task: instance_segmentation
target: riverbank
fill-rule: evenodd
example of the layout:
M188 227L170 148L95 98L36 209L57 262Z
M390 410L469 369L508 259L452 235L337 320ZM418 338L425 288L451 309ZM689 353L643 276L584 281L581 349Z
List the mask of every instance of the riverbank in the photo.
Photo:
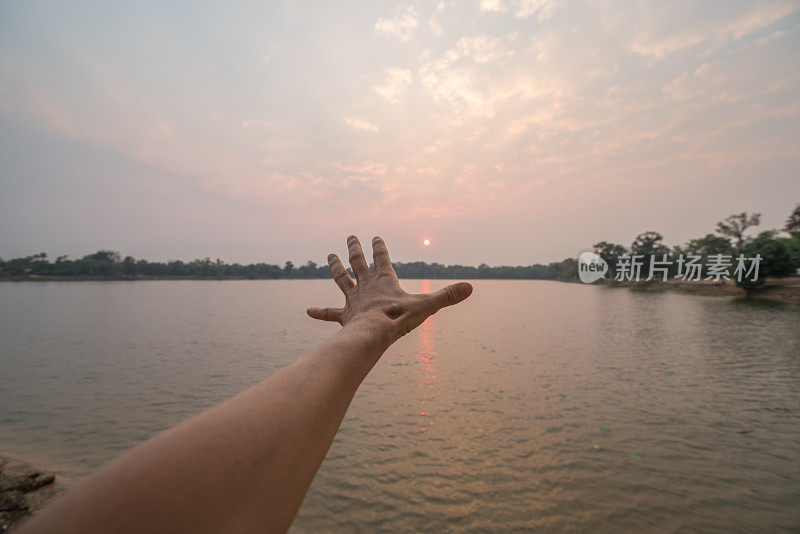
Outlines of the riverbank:
M29 515L42 508L55 497L65 491L54 473L42 471L24 462L5 456L0 456L0 532L8 532L26 519Z
M130 276L101 276L79 275L70 276L28 275L23 276L0 276L0 282L50 282L73 281L107 281L111 282L120 281L155 281L159 280L163 281L176 280L207 280L211 281L230 280L262 280L285 279L295 280L301 278L263 278L231 277L177 276L146 276L142 275Z
M688 294L712 296L722 296L742 298L747 298L748 294L744 289L737 287L735 283L727 280L724 284L707 281L688 282L677 280L671 280L667 282L656 281L646 282L621 282L607 281L602 284L610 288L628 288L634 291L651 292L671 291ZM800 277L786 277L788 278L767 279L764 285L758 287L748 296L755 299L800 304Z
M735 282L716 283L704 280L691 282L677 280L642 282L617 282L613 280L604 280L595 284L611 288L627 288L635 291L654 292L673 291L687 294L748 298L745 290L736 286ZM74 281L155 281L198 280L218 281L225 280L310 280L323 278L259 278L229 277L171 276L144 276L140 275L127 277L75 276L50 276L28 275L20 277L0 276L0 282L51 282ZM767 279L765 283L754 290L749 297L762 300L800 304L800 277L792 277ZM476 280L530 280L563 281L557 280L530 278L482 278ZM421 278L409 277L400 277L405 280L416 280ZM566 283L580 283L576 280Z

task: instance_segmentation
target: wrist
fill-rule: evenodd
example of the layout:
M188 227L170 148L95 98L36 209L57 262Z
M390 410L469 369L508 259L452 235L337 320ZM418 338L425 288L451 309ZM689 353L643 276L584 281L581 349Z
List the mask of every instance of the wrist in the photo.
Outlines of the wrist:
M362 349L371 352L378 352L378 357L394 342L393 329L391 322L383 318L365 316L354 318L345 324L340 332L344 336L350 338L351 342L357 343Z

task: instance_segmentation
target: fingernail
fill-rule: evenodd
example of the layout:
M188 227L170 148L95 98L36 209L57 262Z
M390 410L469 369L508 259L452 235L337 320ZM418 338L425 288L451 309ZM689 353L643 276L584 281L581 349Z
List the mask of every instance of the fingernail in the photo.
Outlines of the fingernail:
M328 255L327 258L328 261L332 261L335 257L335 254L332 253Z
M355 235L350 235L347 239L347 241L348 243L356 239L357 239Z
M374 243L382 238L378 237L380 236L375 236L374 238L373 236L372 242Z
M466 298L466 297L470 296L473 290L473 287L468 283L462 283L458 285L460 285L460 289L462 296Z

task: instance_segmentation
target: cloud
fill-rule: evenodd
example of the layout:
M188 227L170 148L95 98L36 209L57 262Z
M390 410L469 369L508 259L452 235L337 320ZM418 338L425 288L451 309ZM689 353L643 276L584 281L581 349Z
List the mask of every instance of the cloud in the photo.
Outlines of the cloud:
M479 8L481 12L507 12L507 7L502 0L480 0L479 4Z
M559 4L558 0L516 0L515 5L515 16L518 18L523 18L525 19L538 14L538 20L542 21L552 16L555 9Z
M435 16L433 16L429 21L429 26L431 30L435 35L440 36L444 34L444 29Z
M697 75L700 70L708 65L704 65L697 69L693 75L685 72L680 75L671 82L662 88L662 94L666 100L676 102L681 102L689 100L701 94L701 92L695 83L693 83L693 77Z
M538 125L546 129L551 127L555 118L560 111L561 103L557 101L550 106L540 108L534 112L525 115L512 121L508 128L508 134L512 136L520 134L528 130L531 125Z
M392 18L388 19L380 18L373 28L377 35L383 35L396 38L402 42L409 42L413 37L418 25L417 19L417 15L413 8L409 7L405 12L399 13Z
M505 50L500 39L491 38L484 34L472 37L466 36L461 38L452 49L446 51L439 59L431 60L427 54L423 58L418 73L422 85L429 93L436 103L448 105L455 114L463 115L455 120L461 122L466 117L494 117L494 103L517 95L525 98L530 92L517 81L495 80L484 72L477 70L476 67L487 68L496 66L500 60L512 56L514 52Z
M412 82L412 75L410 70L394 67L390 67L384 70L385 80L382 85L373 86L373 90L378 94L386 99L392 104L396 104L402 101L407 88Z
M662 87L661 91L665 102L677 104L687 103L700 109L712 110L714 106L722 104L734 104L750 101L752 106L749 115L755 117L770 109L774 109L774 105L765 107L765 102L754 103L767 95L774 94L770 99L779 105L786 103L785 97L795 101L797 88L800 84L800 74L796 71L776 72L764 65L753 65L746 72L736 67L744 58L753 53L753 47L741 47L738 54L726 54L718 60L705 63L690 72L684 72Z
M501 82L487 88L482 87L483 83L472 69L454 66L445 61L427 62L420 67L419 74L422 85L429 93L435 103L447 105L452 113L451 120L453 124L462 124L466 119L480 118L489 119L494 117L497 104L514 99L527 100L547 94L555 94L555 89L524 80Z
M463 68L455 68L445 60L424 63L419 70L419 76L423 86L428 90L435 102L448 104L456 114L466 112L472 115L492 116L493 112L486 103L485 99L475 86L475 75L471 70Z
M502 45L500 39L494 38L489 38L486 34L473 37L462 37L457 43L454 50L463 56L472 58L477 63L487 63L491 61L495 61L504 57L513 55L513 51L506 51Z
M536 59L539 61L547 61L552 59L555 47L552 39L551 38L538 35L533 35L530 39L531 50L536 53Z
M542 21L550 17L553 13L558 4L558 0L511 0L511 6L516 18L526 19L538 14L538 20ZM504 13L508 11L509 7L504 0L480 0L478 5L481 12L489 12Z
M274 127L277 125L272 121L259 118L249 118L244 120L243 120L241 124L242 128L261 127Z
M638 15L639 21L634 21L634 27L638 28L637 32L630 37L630 47L633 52L643 57L653 59L662 59L675 53L706 43L712 44L712 49L718 48L763 28L771 25L798 10L800 6L792 2L779 1L751 8L741 14L731 11L709 20L710 16L697 16L688 24L675 25L669 16L669 12L661 12L666 8L644 9Z
M382 163L371 161L358 162L348 161L346 162L335 162L334 165L338 168L346 172L355 173L364 173L378 175L382 175L386 173L387 169L386 165Z
M451 144L453 142L448 139L439 139L427 146L423 149L423 153L428 154L433 154L438 152L442 148Z
M343 117L344 122L354 128L366 131L377 132L378 130L378 126L364 119L354 116L351 115Z

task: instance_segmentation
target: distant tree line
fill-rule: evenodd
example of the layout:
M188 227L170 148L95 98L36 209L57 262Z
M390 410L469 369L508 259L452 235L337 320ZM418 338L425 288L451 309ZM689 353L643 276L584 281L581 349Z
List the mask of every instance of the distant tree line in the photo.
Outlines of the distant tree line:
M675 275L678 256L700 255L703 263L707 263L710 256L717 255L736 257L741 254L749 258L760 255L761 261L758 277L754 280L746 279L736 283L749 293L764 283L767 277L783 277L793 275L800 266L800 204L798 204L788 218L783 228L790 236L781 238L779 230L765 230L753 237L747 235L748 230L760 224L760 213L750 214L745 212L732 215L717 223L715 232L692 240L682 246L676 246L671 249L663 244L663 237L659 232L650 231L637 235L629 249L619 244L602 241L594 245L594 252L600 256L608 263L610 272L615 273L619 256L627 255L644 255L643 273L649 271L649 260L654 256L659 258L666 254L673 263L671 275Z
M236 263L231 264L208 258L185 262L177 260L166 262L152 262L127 256L123 258L118 252L102 250L75 260L60 255L54 261L50 261L46 253L8 260L0 260L0 276L16 278L23 277L72 277L122 279L151 278L265 279L306 279L331 277L328 266L309 261L304 265L297 267L289 260L282 266L273 264L261 263L243 265ZM488 267L485 263L479 266L446 265L425 262L395 263L394 267L400 278L441 278L532 279L567 280L574 269L575 260L570 259L545 265Z
M52 262L44 252L26 257L7 260L0 259L0 277L9 278L42 277L62 277L124 279L156 278L251 279L307 279L332 277L327 266L310 261L298 267L288 260L283 266L264 263L241 265L208 258L185 262L179 260L164 262L153 262L128 256L122 257L118 252L102 250L79 259L70 259L66 256L59 256ZM607 262L612 278L619 257L625 255L644 255L643 273L649 271L649 257L666 255L674 261L678 256L692 254L703 256L704 260L711 255L721 254L734 256L741 253L749 257L760 254L762 261L758 280L740 283L748 292L764 282L766 278L792 275L800 265L800 204L790 215L784 229L791 237L781 237L778 230L766 230L754 237L748 237L745 232L760 224L760 215L743 213L730 216L717 224L716 231L671 249L663 243L663 237L659 232L650 231L639 234L629 247L605 241L593 244L594 251ZM574 281L578 279L578 264L576 259L568 258L563 261L525 266L503 266L491 267L483 263L479 267L422 262L394 263L399 278L466 279L532 279Z

